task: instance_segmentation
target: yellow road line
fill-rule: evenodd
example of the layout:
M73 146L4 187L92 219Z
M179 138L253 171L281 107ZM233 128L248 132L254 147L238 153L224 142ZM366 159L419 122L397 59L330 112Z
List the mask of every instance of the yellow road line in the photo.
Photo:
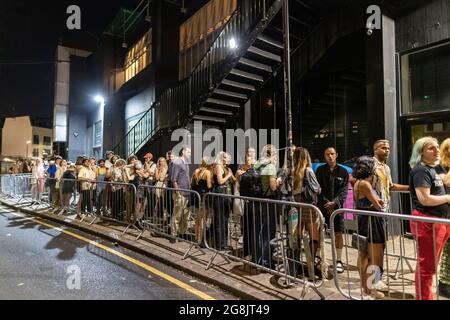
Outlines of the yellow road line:
M199 297L204 300L217 300L207 294L200 291L187 284L163 272L148 265L129 256L103 245L96 242L88 239L82 236L60 228L54 226L41 221L37 220L37 218L28 218L22 215L15 213L11 212L10 214L32 221L36 223L56 230L62 233L69 235L82 241L93 245L99 248L117 256L134 264L166 280Z

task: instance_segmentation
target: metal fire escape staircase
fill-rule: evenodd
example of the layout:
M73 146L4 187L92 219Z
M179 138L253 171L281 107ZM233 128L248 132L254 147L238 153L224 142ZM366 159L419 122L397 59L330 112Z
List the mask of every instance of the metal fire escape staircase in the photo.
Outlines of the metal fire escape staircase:
M138 153L142 148L168 131L185 126L194 121L203 121L204 124L217 127L222 127L235 116L241 107L256 93L282 64L283 46L279 41L263 33L282 6L282 0L242 0L236 10L221 31L199 63L188 77L180 82L177 86L164 91L150 108L114 149L115 153L124 156Z

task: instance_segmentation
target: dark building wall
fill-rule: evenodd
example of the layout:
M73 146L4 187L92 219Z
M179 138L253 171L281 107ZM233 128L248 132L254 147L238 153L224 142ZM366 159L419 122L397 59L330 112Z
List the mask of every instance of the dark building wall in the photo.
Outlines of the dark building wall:
M159 0L154 8L153 48L155 69L156 76L158 80L156 84L156 96L159 96L162 91L169 87L175 86L178 81L178 63L179 41L179 27L184 16L180 11L179 7Z
M86 115L78 110L74 110L70 112L69 123L69 134L68 138L69 144L69 150L68 157L70 161L75 161L77 156L82 155L86 155L87 135L87 119Z
M140 100L143 104L142 108L149 109L154 101L155 93L155 61L142 71L123 85L117 92L114 87L106 88L108 85L107 77L114 73L116 69L123 68L125 56L127 50L122 48L122 40L116 37L105 37L104 52L105 60L104 65L105 75L105 91L109 91L109 96L105 106L104 127L104 134L103 141L105 150L114 148L124 137L127 132L126 123L126 111L127 101L135 99ZM139 36L148 31L148 25L147 27ZM145 94L145 99L138 98ZM130 41L129 47L133 45ZM136 36L137 39L141 38Z
M397 51L401 52L429 45L436 42L450 38L450 2L447 0L435 0L423 7L411 13L396 20L395 26L396 30L396 43Z
M91 101L92 80L93 76L90 72L87 59L75 56L71 56L70 83L69 110L68 139L69 153L68 155L70 160L74 161L77 156L87 154L87 141L88 137L87 133L87 129L89 114L94 111L95 106L93 101Z
M299 49L295 51L291 58L292 70L291 69L293 82L298 81L306 75L319 61L338 40L359 30L365 26L365 18L363 6L356 6L346 7L326 17L315 27L311 30L309 35ZM294 51L296 48L292 48Z
M123 139L124 135L125 128L124 113L124 104L122 100L118 97L113 96L107 102L105 107L104 118L104 125L103 140L104 150L111 150Z

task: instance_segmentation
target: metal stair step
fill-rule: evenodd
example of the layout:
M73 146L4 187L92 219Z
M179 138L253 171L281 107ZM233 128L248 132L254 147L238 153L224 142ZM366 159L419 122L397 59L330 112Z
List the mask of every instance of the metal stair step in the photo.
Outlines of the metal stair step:
M193 118L194 120L209 121L213 122L226 123L226 120L222 118L207 116L199 115L195 115Z
M234 92L220 89L217 89L213 91L215 92L213 93L223 95L231 97L236 98L247 100L248 98L248 96L244 94Z
M202 107L201 106L200 111L211 113L215 113L229 116L233 116L233 112L231 111L218 109L214 108Z
M271 66L254 61L249 59L243 58L241 58L239 62L240 63L254 68L257 69L269 72L271 73L273 71Z
M261 34L256 38L264 42L280 49L284 49L284 48L283 44L263 34Z
M248 52L250 52L263 57L276 61L280 63L282 61L280 56L267 51L256 47L254 46L250 46L248 50Z
M209 103L225 106L237 108L240 108L240 104L238 103L228 101L219 99L212 98L208 98L206 102Z
M247 90L254 91L256 90L255 86L247 84L234 81L226 79L225 78L222 82L222 84L235 87L238 88L245 89Z
M251 73L247 72L237 69L233 68L230 73L230 74L242 77L256 81L263 82L264 80L265 79L261 76Z

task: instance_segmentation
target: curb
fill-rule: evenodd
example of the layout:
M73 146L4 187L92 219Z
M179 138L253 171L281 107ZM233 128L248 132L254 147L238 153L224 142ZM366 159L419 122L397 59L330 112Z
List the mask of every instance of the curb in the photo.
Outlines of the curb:
M145 249L143 245L138 245L132 241L124 238L120 233L117 238L103 231L98 230L98 228L81 223L77 221L75 222L68 221L60 217L17 207L0 199L0 203L5 206L26 214L40 217L50 221L56 222L60 224L74 228L92 235L120 245L125 248L142 255L151 258L169 266L199 279L209 284L214 285L235 295L244 300L281 300L265 292L259 292L255 294L255 288L251 287L244 283L240 283L242 287L227 283L224 274L211 269L207 271L218 273L213 277L208 275L204 268L189 267L180 262L186 261L156 253L150 248ZM237 280L231 279L236 284Z

